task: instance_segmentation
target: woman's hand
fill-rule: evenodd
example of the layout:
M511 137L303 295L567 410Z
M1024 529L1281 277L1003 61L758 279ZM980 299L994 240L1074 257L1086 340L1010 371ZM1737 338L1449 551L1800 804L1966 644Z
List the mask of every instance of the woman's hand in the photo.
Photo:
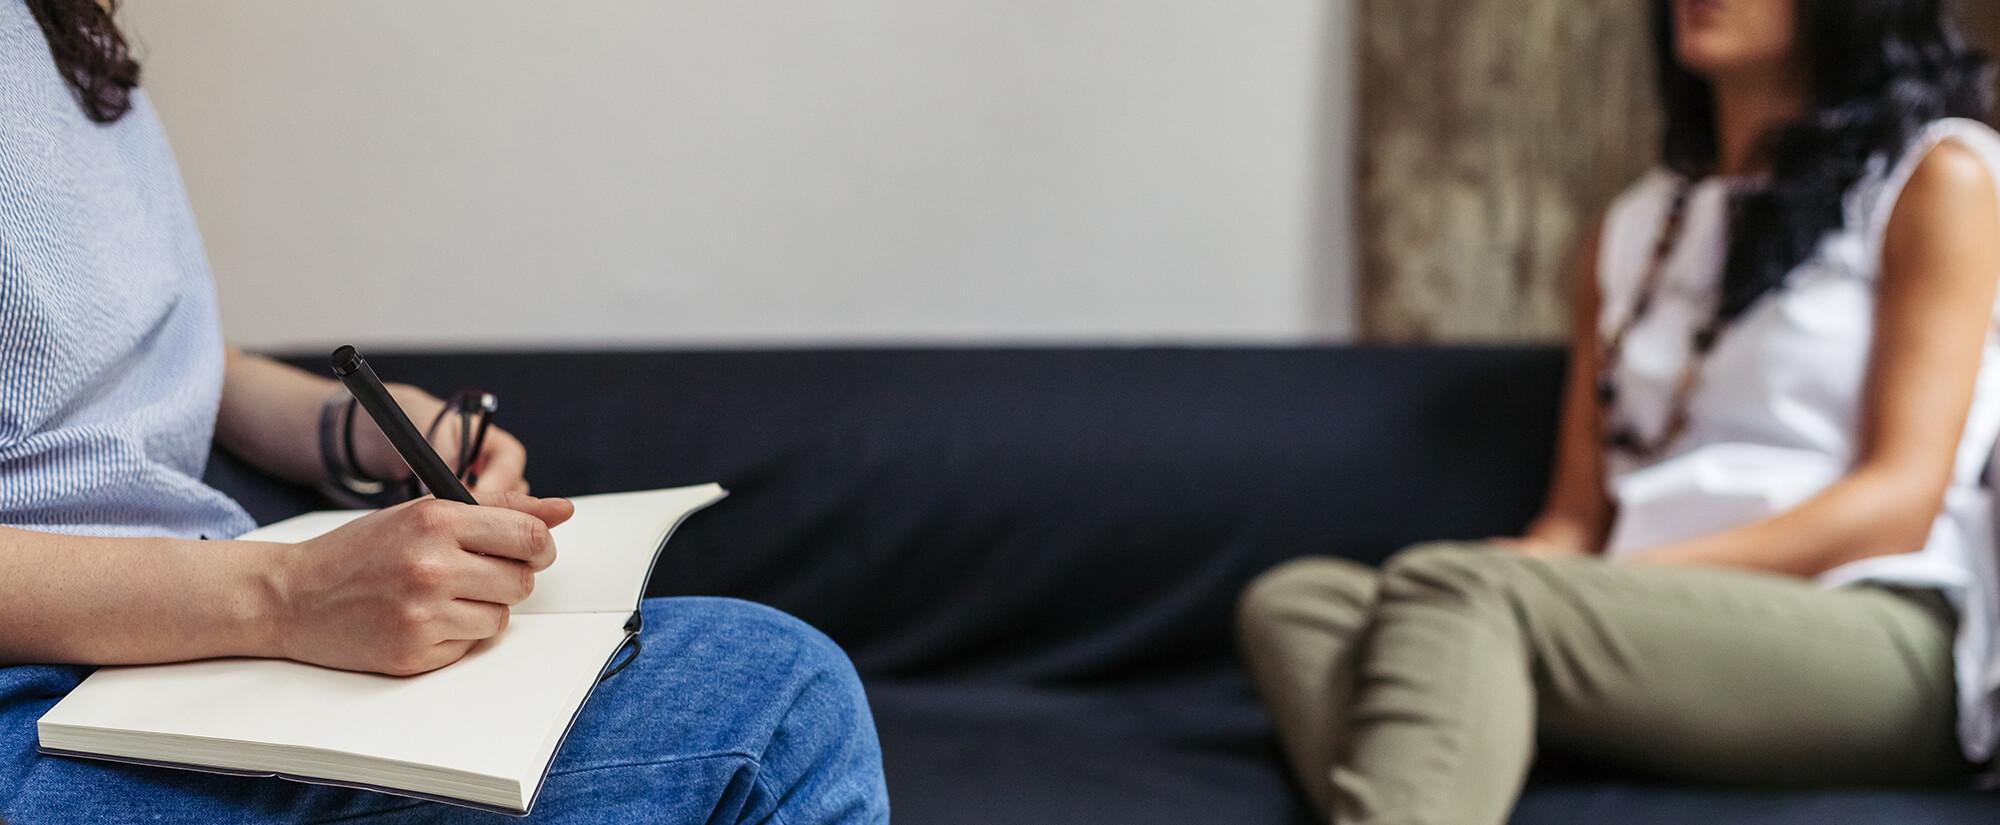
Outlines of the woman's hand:
M528 494L530 488L524 476L526 452L522 443L497 425L488 428L479 453L473 460L471 492ZM432 436L431 443L454 471L459 471L460 439L464 436L454 415L446 414L447 403L414 386L403 384L389 384L386 388L419 429L424 430L443 413L443 423ZM357 414L354 433L356 456L363 472L374 478L399 481L410 476L410 470L380 429L364 414Z
M1487 539L1486 543L1498 549L1514 552L1528 557L1551 560L1587 557L1593 555L1579 545L1559 542L1532 536L1496 537Z
M537 499L515 492L481 494L479 507L426 497L371 514L317 538L282 548L268 577L274 611L269 654L340 669L407 675L430 671L459 660L480 641L498 634L508 623L510 608L531 594L536 573L549 567L557 553L548 529L569 519L574 507L564 499Z
M524 495L529 493L530 487L524 476L526 457L525 447L513 436L495 425L489 429L479 454L474 460L473 469L475 481L471 488L474 493L499 493L508 492Z
M1487 543L1499 549L1515 552L1534 558L1551 559L1583 558L1598 555L1599 548L1592 529L1574 519L1555 512L1548 512L1539 517L1518 537L1497 537L1488 539Z

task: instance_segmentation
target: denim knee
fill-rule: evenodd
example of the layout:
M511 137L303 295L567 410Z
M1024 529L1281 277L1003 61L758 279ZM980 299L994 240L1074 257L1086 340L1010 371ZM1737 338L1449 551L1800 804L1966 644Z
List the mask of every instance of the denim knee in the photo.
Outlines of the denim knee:
M820 682L820 690L831 690L865 706L865 698L858 675L846 653L825 634L800 619L772 607L735 599L712 597L647 599L642 610L648 628L661 624L683 628L695 628L703 643L679 652L701 659L694 665L717 674L747 671L759 679L770 677L775 663L784 662L796 680Z
M761 797L776 801L777 820L807 823L879 823L887 820L887 797L882 778L879 742L862 684L848 656L822 632L780 610L734 599L688 597L645 601L648 654L657 643L673 655L657 657L654 672L630 674L655 683L650 689L663 692L704 691L715 695L703 724L717 729L709 751L740 754L753 761ZM664 734L662 743L684 743L685 730Z

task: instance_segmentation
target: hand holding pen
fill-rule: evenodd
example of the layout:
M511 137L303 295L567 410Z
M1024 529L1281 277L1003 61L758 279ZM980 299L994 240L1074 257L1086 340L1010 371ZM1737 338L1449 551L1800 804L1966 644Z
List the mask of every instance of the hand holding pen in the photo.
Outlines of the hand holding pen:
M574 508L562 499L535 499L513 489L479 493L476 507L461 506L475 501L412 424L358 353L344 347L334 364L360 405L382 421L382 428L440 497L419 499L368 514L324 535L299 543L250 543L244 551L268 558L264 580L268 598L257 626L264 629L249 654L293 659L336 668L404 675L435 669L461 658L481 641L505 630L512 607L532 593L536 574L554 562L556 550L549 530L569 518Z

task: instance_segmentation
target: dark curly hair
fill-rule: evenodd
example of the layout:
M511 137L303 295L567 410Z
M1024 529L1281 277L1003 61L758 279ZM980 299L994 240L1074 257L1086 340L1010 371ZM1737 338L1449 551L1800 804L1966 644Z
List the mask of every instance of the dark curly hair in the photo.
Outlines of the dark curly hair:
M1985 117L1991 106L1991 60L1966 46L1940 0L1796 0L1797 40L1807 51L1813 86L1809 113L1763 138L1760 157L1769 167L1769 185L1735 197L1717 320L1727 325L1765 294L1782 286L1788 273L1811 258L1824 235L1844 225L1843 195L1866 175L1871 158L1898 160L1906 144L1926 124L1944 116ZM1719 153L1714 95L1709 82L1683 68L1677 60L1672 0L1653 0L1659 88L1666 117L1662 160L1670 170L1693 179L1716 173Z
M140 66L130 55L128 45L114 23L117 0L107 0L102 5L96 0L25 0L49 44L56 65L88 117L97 124L115 122L131 108L131 90L139 84Z

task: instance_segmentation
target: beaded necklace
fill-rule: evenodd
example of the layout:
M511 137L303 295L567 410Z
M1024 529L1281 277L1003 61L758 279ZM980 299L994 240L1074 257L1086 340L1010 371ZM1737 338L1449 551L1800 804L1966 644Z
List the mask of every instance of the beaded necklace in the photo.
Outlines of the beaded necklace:
M1724 325L1713 317L1691 334L1690 353L1675 384L1667 421L1659 437L1653 440L1644 439L1632 423L1619 421L1616 412L1619 391L1616 376L1628 334L1649 314L1663 279L1663 273L1684 232L1692 184L1683 180L1674 197L1631 314L1600 344L1597 389L1605 445L1644 459L1655 458L1684 434L1689 426L1691 397L1698 384L1702 368Z

